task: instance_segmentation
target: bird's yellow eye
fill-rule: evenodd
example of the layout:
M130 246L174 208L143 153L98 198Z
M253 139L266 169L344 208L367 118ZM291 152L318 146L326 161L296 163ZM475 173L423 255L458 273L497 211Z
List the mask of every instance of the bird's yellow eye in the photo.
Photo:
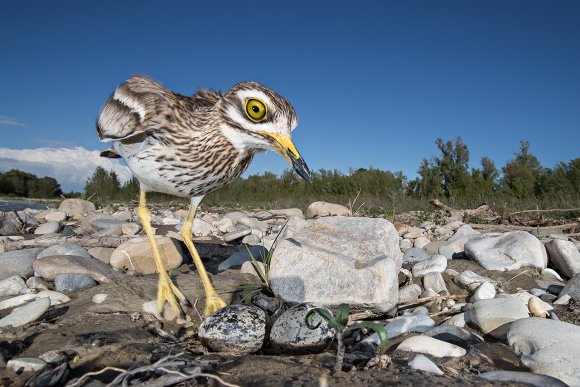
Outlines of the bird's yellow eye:
M266 119L267 111L267 107L263 102L255 98L251 98L246 101L246 113L249 119L255 122L259 122Z

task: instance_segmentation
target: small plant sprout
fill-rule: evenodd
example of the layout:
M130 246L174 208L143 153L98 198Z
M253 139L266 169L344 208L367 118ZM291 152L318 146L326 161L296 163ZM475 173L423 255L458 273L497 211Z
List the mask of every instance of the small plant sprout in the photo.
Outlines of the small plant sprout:
M316 314L327 322L329 328L334 329L337 340L337 353L334 371L342 371L343 363L345 352L345 347L343 339L345 334L350 331L362 328L366 328L374 330L379 335L379 342L378 349L384 347L388 340L387 334L383 326L377 323L365 321L359 322L348 326L349 314L349 306L346 304L340 304L334 316L328 310L321 308L315 308L309 311L305 317L305 322L308 328L313 329L317 329L323 321L321 319L317 324L313 324L313 319Z

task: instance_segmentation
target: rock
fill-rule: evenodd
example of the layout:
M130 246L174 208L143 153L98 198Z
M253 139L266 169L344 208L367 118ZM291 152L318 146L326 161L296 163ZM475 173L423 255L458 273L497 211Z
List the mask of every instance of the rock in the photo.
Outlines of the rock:
M62 304L70 301L72 299L66 295L56 291L46 290L40 292L36 294L36 298L48 297L49 298L51 302L51 306Z
M107 299L108 295L104 293L97 293L91 299L93 303L100 304L104 302Z
M99 231L108 229L115 226L119 226L120 227L123 223L121 220L117 219L110 217L112 218L98 218L90 222L90 225L94 228Z
M21 222L17 215L12 212L0 212L0 235L15 235L25 233Z
M436 272L441 273L446 269L447 265L447 258L441 255L433 255L430 259L416 263L412 268L412 272L415 277L422 277L428 273Z
M422 333L436 326L436 324L429 316L419 313L414 313L397 317L385 326L388 338L391 339L409 332L415 332Z
M414 245L415 248L423 249L422 248L432 242L426 237L422 236L421 236L417 238L416 238L413 245Z
M410 228L407 224L395 223L394 226L399 236L401 236L408 232L409 228Z
M571 299L571 296L567 294L566 294L554 301L554 305L568 305Z
M508 324L516 320L529 317L529 312L527 305L518 300L511 298L496 298L480 300L475 302L469 312L469 319L479 330L485 334L490 334L495 337L501 338L505 336L508 328Z
M243 218L238 219L237 223L248 227L252 229L265 230L267 230L269 226L267 222L258 220L254 218L247 217L243 217Z
M308 312L317 306L310 304L300 304L290 308L281 315L274 323L271 329L270 336L270 340L273 347L278 350L289 353L315 353L325 350L332 341L335 334L334 330L328 327L328 323L316 314L312 316L311 324L315 326L321 324L317 329L309 329L305 322L305 318Z
M40 276L48 280L54 280L56 276L62 273L77 274L87 275L99 283L107 283L114 279L119 277L119 274L114 271L111 267L96 259L75 256L63 255L58 255L43 258L36 260L33 264L34 271Z
M274 215L280 215L285 216L288 218L293 217L297 217L303 219L304 219L304 214L302 210L298 208L288 208L290 209L271 210L270 212Z
M262 346L264 341L266 330L266 315L261 309L254 306L235 304L221 309L212 315L205 318L198 329L198 335L202 343L207 347L216 352L243 353L251 353L259 350Z
M249 234L242 239L242 244L253 246L260 245L261 243L261 238L253 234Z
M8 278L15 275L18 275L24 278L28 278L34 274L32 264L42 250L44 248L32 248L26 249L5 252L0 254L0 280Z
M218 269L219 271L223 271L232 267L241 266L245 262L251 261L253 256L256 261L263 261L263 258L267 256L268 252L266 249L261 246L257 245L249 246L242 245L239 251L236 252L219 264Z
M399 304L406 304L411 303L417 300L422 291L421 287L416 284L411 284L399 289Z
M487 299L491 299L495 298L496 293L495 286L489 282L487 280L480 285L479 285L475 292L473 296L473 300L476 301Z
M26 285L24 281L21 277L16 275L2 280L0 280L0 297L6 296L10 296L19 294L21 289L26 288Z
M56 233L61 229L61 224L55 221L51 221L40 225L35 229L34 234L39 235L49 234Z
M67 360L67 356L65 352L56 350L51 350L39 355L39 359L46 362L46 363L53 364L57 365L63 363Z
M45 282L39 277L30 277L26 282L26 286L30 289L48 290L48 287L47 287Z
M42 360L35 358L15 358L7 361L7 368L12 370L15 372L31 372L38 371L46 367L47 363Z
M61 243L63 244L53 245L45 249L38 254L37 259L43 258L48 256L61 255L70 255L79 256L87 258L92 258L91 254L83 247L78 245L66 243Z
M10 326L17 327L24 325L41 317L50 306L51 302L48 297L34 299L34 301L24 306L16 308L9 314L0 320L0 327Z
M481 276L469 270L466 270L461 273L453 278L453 282L454 282L463 288L473 291L483 283L486 282L492 282L492 280L486 277Z
M403 264L412 264L430 259L432 255L426 251L422 249L415 247L411 247L404 252L403 259Z
M319 217L334 216L351 216L352 214L350 210L346 207L338 204L329 203L321 201L317 201L310 204L307 209L306 214L306 219L311 219Z
M250 234L251 234L251 229L246 229L242 230L226 234L223 237L224 241L229 243L244 237Z
M454 235L450 237L447 241L450 242L463 238L467 237L478 236L482 234L478 231L474 230L471 226L467 224L462 224L457 230Z
M77 218L81 215L94 211L96 209L94 204L86 200L78 199L65 199L60 205L58 210L65 212L67 216Z
M445 240L439 240L437 241L433 241L430 243L424 246L423 249L429 253L430 255L439 254L439 248L447 243Z
M398 301L398 270L401 266L402 257L398 244L398 235L392 224L384 219L370 218L328 217L309 221L292 221L298 218L292 218L285 230L284 239L280 239L272 257L270 271L271 287L274 293L285 301L297 303L310 302L328 306L337 306L342 303L347 303L354 309L361 307L383 311L387 311L394 307Z
M565 240L555 239L545 244L547 251L551 261L566 277L570 278L580 273L580 253L573 242Z
M251 261L247 261L242 264L240 269L240 273L246 273L254 275L258 277L260 277L259 276L254 267L252 262ZM256 264L261 272L264 273L265 268L263 262L258 261Z
M195 236L207 237L215 234L219 232L218 231L215 227L201 219L197 218L195 218L193 222L192 229L192 234Z
M546 268L547 264L547 254L545 249L541 242L534 236L524 231L516 231L503 234L497 237L489 237L471 241L465 245L465 253L469 258L474 260L487 270L514 270L524 266L533 266L542 269Z
M515 352L521 355L521 359L524 365L531 368L534 373L545 374L556 378L571 386L576 386L580 385L580 338L580 327L564 322L534 317L516 321L511 324L507 336L508 343L513 347Z
M464 312L452 316L446 320L443 324L444 325L455 326L461 328L465 327L467 323L469 320L469 312Z
M531 387L567 387L567 385L558 379L545 375L535 373L499 370L500 371L489 371L478 375L476 379L481 379L494 382L512 383L519 384Z
M544 276L550 276L555 278L560 281L564 281L563 280L559 274L555 271L552 269L548 268L541 270L541 275Z
M60 274L55 277L54 281L55 285L55 290L61 292L69 292L78 290L87 289L93 287L97 285L95 281L92 278L85 275L73 274Z
M139 224L135 223L124 223L122 224L121 225L121 230L123 234L123 235L132 236L136 235L141 230L141 226Z
M545 307L546 303L541 300L541 299L537 297L532 295L533 296L529 298L528 304L528 308L531 314L532 313L534 316L539 317L547 317L548 315L549 310L553 309L554 308L549 309Z
M217 228L220 232L225 233L229 233L236 232L237 230L235 226L233 221L229 218L223 218L213 223L213 226Z
M408 364L411 368L433 374L438 375L443 375L444 373L428 358L421 354L417 354Z
M401 239L399 243L400 243L400 247L401 251L405 252L409 249L413 247L413 241L409 239Z
M124 269L143 274L151 274L156 272L156 267L151 248L146 237L138 237L129 240L118 246L113 252L110 258L110 265L115 268L120 269ZM156 236L155 238L163 262L167 271L178 267L182 264L183 260L181 245L173 239L163 236Z
M107 264L109 264L111 256L115 249L114 248L102 247L93 247L88 250L89 254L93 257Z
M161 222L164 225L176 225L180 223L182 219L177 217L171 216L167 216L169 217L164 217Z
M439 325L425 332L424 331L424 335L453 344L463 347L467 347L469 345L480 343L483 341L481 338L466 330L456 326L450 325Z
M444 280L440 272L432 272L424 275L423 278L423 287L426 289L430 289L436 293L441 294L443 292L447 294L449 293Z
M396 349L398 351L404 351L427 354L436 357L460 357L466 355L466 350L458 346L426 336L414 336L404 340Z
M567 282L563 289L559 292L558 296L563 297L564 295L568 295L577 302L580 301L580 274L575 276Z
M61 222L65 220L67 216L67 214L63 211L54 211L47 213L44 217L45 220L49 222L53 221L56 222Z

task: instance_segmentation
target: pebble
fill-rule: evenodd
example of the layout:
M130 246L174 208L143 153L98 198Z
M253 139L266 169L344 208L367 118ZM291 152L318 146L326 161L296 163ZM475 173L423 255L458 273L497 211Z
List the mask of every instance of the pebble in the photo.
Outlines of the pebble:
M192 229L192 235L200 237L208 237L218 233L218 230L214 226L207 222L201 219L195 218L193 222Z
M453 278L453 282L454 282L464 288L473 291L479 287L482 283L487 282L493 282L489 278L481 276L469 270L465 270L458 275Z
M502 271L518 269L523 266L533 266L542 269L546 268L547 264L547 255L546 250L542 243L535 237L529 233L524 231L515 231L506 233L496 237L488 237L470 241L465 246L465 254L471 259L478 263L487 270L498 270Z
M385 326L389 340L408 332L415 332L422 333L436 326L436 323L427 315L415 312L414 313L397 317Z
M65 212L67 216L75 218L83 214L95 211L95 205L89 201L81 199L66 199L61 202L58 210Z
M46 367L47 363L42 360L37 358L16 358L8 361L7 364L7 368L12 370L15 372L31 372L38 371Z
M298 208L289 208L287 209L273 210L269 211L274 215L280 215L284 216L288 218L292 217L296 217L304 219L304 214L302 210Z
M560 297L565 296L563 295L568 295L577 302L580 301L580 274L575 276L566 283L566 284L561 290L558 295Z
M257 261L263 261L263 258L267 256L268 252L264 247L257 245L250 246L242 245L239 251L236 252L219 264L218 269L219 271L223 271L233 267L240 266L245 262L252 261L252 256Z
M213 226L217 228L220 232L225 233L232 233L237 231L233 221L229 218L223 218L213 223Z
M115 249L114 248L102 247L93 247L88 250L89 254L93 257L109 265L111 256Z
M551 276L556 278L557 280L562 281L564 281L563 280L559 274L555 271L552 269L548 268L541 270L541 275L544 276Z
M240 224L248 227L252 229L265 230L267 230L269 226L267 222L258 220L258 219L253 218L249 217L245 217L238 219L237 224Z
M580 273L580 253L575 244L566 240L554 239L545 244L546 249L553 265L561 271L566 277L570 278Z
M49 256L60 255L70 255L83 257L92 259L92 257L88 251L83 247L79 245L72 244L66 243L61 244L53 245L45 249L38 254L37 259Z
M492 336L502 338L507 332L508 324L516 320L529 317L529 311L526 304L517 299L505 297L499 298L479 300L474 303L469 311L469 319L479 330L485 334L491 334Z
M553 302L556 305L568 305L571 299L571 296L567 294L558 298L558 299Z
M406 304L411 303L417 300L422 291L421 286L414 284L410 284L399 289L399 304Z
M64 352L56 350L51 350L39 355L39 359L47 363L57 365L62 363L66 361L67 360L67 356Z
M445 240L435 240L437 241L433 241L427 245L424 246L423 249L432 255L440 253L439 252L439 248L447 243L446 242Z
M419 262L414 265L412 269L412 274L416 277L422 277L428 273L437 272L441 273L446 269L447 265L447 258L441 255L435 255L427 260Z
M58 274L64 273L77 274L83 274L88 276L100 283L108 283L113 279L119 277L119 274L113 270L110 266L96 259L74 256L63 255L46 257L34 261L33 266L34 270L40 276L47 280L54 280Z
M432 255L426 251L420 248L415 247L411 247L404 252L403 259L403 264L412 264L416 263L430 259Z
M438 272L432 272L424 275L422 280L423 282L423 287L426 289L430 289L439 295L443 292L447 294L449 293L442 275Z
M235 241L244 237L251 234L251 229L246 229L242 230L233 232L223 235L223 238L225 242L229 243Z
M90 224L93 228L99 231L106 230L112 227L119 226L120 228L123 223L121 220L113 218L98 218L91 221Z
M65 220L67 216L65 212L63 211L55 211L47 213L44 217L45 221L50 221L61 222Z
M242 244L250 245L252 246L257 245L261 245L261 238L252 233L243 238L242 240Z
M258 307L239 304L234 304L221 309L212 315L205 318L198 329L198 335L202 343L213 351L220 352L239 353L239 354L256 352L262 347L266 332L266 314Z
M20 293L21 289L26 288L26 284L21 277L16 275L5 279L0 281L0 297L16 295Z
M571 386L580 386L580 380L580 333L580 327L564 322L534 317L519 320L512 323L507 334L507 341L517 354L521 354L522 363L536 373L548 375L556 378Z
M256 276L259 277L258 272L257 274L256 270L253 265L254 264L252 261L246 261L241 265L240 272L241 273L251 274ZM258 269L261 273L265 273L265 268L263 262L257 261L259 262L255 262L255 263L258 267Z
M483 342L484 340L480 337L460 327L455 326L451 325L439 325L425 332L424 335L453 344L463 347Z
M531 295L533 296L529 298L528 304L528 308L531 314L532 313L534 316L539 317L547 317L548 315L549 310L552 310L553 308L548 309L547 307L546 309L546 303L539 298L535 296Z
M45 248L39 247L35 247L37 248L8 251L4 253L0 253L0 280L5 279L14 275L18 275L24 278L28 278L34 274L34 269L32 268L32 264L38 255Z
M95 294L92 298L92 302L97 304L101 304L102 303L107 299L108 295L104 293L97 293L99 294Z
M437 367L438 366L425 356L421 354L417 354L408 364L411 368L433 374L437 375L441 375L445 374Z
M26 305L16 308L9 314L0 320L0 327L8 326L12 326L16 327L24 325L41 317L50 306L51 302L47 296L42 298L38 298Z
M316 314L312 316L311 324L315 326L321 324L315 329L310 329L305 322L305 318L308 312L318 306L310 304L300 304L292 307L279 316L272 326L270 334L270 342L274 348L283 352L292 353L316 353L325 350L332 341L335 335L335 330L328 327L328 323ZM330 313L329 309L323 308L329 312Z
M310 204L307 209L306 214L306 219L311 219L319 217L334 216L352 216L351 211L347 207L337 204L320 201L317 201Z
M121 230L123 234L123 235L132 236L136 235L141 230L141 226L139 224L135 223L124 223L122 224L121 225Z
M48 288L45 282L39 277L30 277L26 282L26 286L30 289L48 290Z
M86 289L96 286L98 284L90 277L85 275L79 274L70 274L66 273L57 275L54 280L55 290L61 292L70 292L79 290Z
M485 281L477 287L473 296L473 300L476 301L487 299L491 299L495 298L496 294L495 286L489 282Z
M6 299L0 301L0 310L2 310L16 307L24 304L31 300L39 298L48 297L51 302L51 306L61 304L70 301L69 297L61 293L54 291L46 290L48 291L42 291L38 293L30 293L17 296Z
M528 372L508 371L501 370L497 371L488 371L477 376L477 379L480 379L497 382L522 384L529 387L568 387L566 384L559 380L550 376Z
M156 266L152 250L146 237L138 237L129 240L119 245L112 253L110 259L110 265L115 268L120 269L126 269L130 271L142 274L152 274L156 272ZM156 236L155 239L163 262L167 270L175 269L181 265L183 261L183 254L181 246L178 241L164 236Z
M466 350L458 346L426 336L422 335L420 336L414 336L406 339L398 346L396 350L426 354L436 357L460 357L466 355Z
M426 237L422 236L421 236L417 238L416 238L413 244L415 248L417 248L422 249L422 248L432 242Z
M401 239L399 243L401 251L405 252L409 249L413 247L413 241L408 239Z
M55 221L51 221L40 225L35 229L34 234L39 235L51 234L56 233L61 229L61 224Z

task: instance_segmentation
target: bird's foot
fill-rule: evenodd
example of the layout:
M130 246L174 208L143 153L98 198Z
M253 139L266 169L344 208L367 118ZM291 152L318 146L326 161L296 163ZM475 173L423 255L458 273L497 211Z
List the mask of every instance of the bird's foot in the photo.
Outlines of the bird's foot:
M206 299L206 304L204 312L204 316L208 316L223 308L228 305L215 293L213 295L209 295Z
M157 305L157 310L160 316L163 316L163 309L166 300L170 305L175 313L180 319L185 320L186 318L186 314L180 306L177 301L178 298L181 304L182 305L187 306L191 305L180 290L175 286L167 273L163 272L159 274L158 290Z

